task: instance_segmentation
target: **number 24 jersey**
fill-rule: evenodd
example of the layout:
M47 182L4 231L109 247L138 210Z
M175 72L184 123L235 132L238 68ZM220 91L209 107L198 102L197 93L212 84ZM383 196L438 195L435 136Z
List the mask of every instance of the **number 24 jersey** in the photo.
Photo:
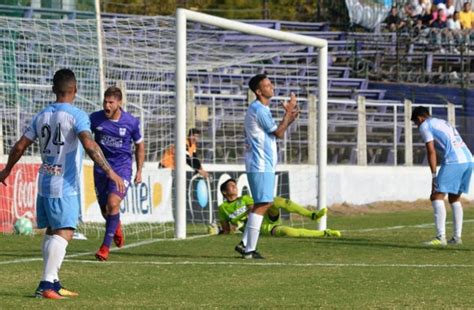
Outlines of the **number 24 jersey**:
M38 194L43 197L56 198L67 196L79 195L83 153L83 149L78 136L80 132L86 131L90 131L90 121L88 115L84 111L68 103L55 103L50 105L34 116L32 122L26 129L24 136L32 141L39 141L42 164L39 170L38 181Z

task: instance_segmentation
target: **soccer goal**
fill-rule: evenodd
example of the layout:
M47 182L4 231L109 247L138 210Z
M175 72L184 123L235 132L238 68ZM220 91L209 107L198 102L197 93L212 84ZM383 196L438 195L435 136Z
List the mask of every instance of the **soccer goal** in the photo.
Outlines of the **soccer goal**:
M186 238L186 149L182 141L186 140L187 108L188 104L187 91L188 73L187 75L188 49L193 47L188 45L187 34L188 21L241 33L306 46L314 47L318 56L318 78L317 82L318 98L317 141L317 164L318 168L317 177L317 188L312 189L317 193L317 204L318 208L326 207L326 178L327 146L327 60L328 49L326 40L265 28L182 9L178 9L176 15L176 134L175 138L176 152L176 182L175 201L176 205L175 234L176 238ZM326 229L326 218L319 223L319 229ZM316 164L315 158L308 158L308 163ZM308 138L315 137L314 133L309 132ZM308 156L316 156L315 153Z
M11 148L31 120L32 116L54 100L51 90L52 75L60 68L71 68L78 78L78 93L74 104L89 113L101 109L101 92L105 87L118 85L124 93L124 108L141 120L146 150L145 176L142 184L132 186L121 209L125 232L130 238L185 238L190 235L206 233L205 225L217 221L217 207L223 201L219 191L219 185L230 177L237 179L239 191L249 193L243 162L243 119L248 103L253 100L247 86L249 78L258 73L267 73L277 89L271 109L276 121L281 119L284 111L277 105L292 92L296 93L302 114L279 143L279 161L275 194L312 208L326 207L326 112L328 71L335 78L341 73L337 68L327 69L327 41L285 31L272 30L272 25L257 21L262 27L185 10L178 10L176 18L159 16L133 16L113 18L72 20L16 18L0 17L1 34L0 79L0 151L2 167ZM9 187L0 186L0 221L4 232L11 231L14 220L22 216L35 217L35 182L41 156L37 145L32 145L8 180ZM95 198L91 162L86 160L83 172L83 200L81 232L87 235L100 237L104 233L103 222ZM201 132L198 144L198 157L211 176L207 180L196 174L186 165L184 143L189 128L196 128ZM158 168L161 156L171 145L176 145L176 170ZM315 225L297 217L284 214L286 220L292 226ZM327 223L323 219L319 228L324 229Z

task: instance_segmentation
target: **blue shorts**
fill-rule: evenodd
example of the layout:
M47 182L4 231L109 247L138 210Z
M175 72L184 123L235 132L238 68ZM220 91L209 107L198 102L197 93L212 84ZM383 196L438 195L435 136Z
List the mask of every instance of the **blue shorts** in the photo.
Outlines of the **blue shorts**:
M255 203L262 203L273 202L274 198L275 178L275 173L271 172L254 172L246 174L248 179L252 197Z
M112 193L119 197L123 200L127 193L130 183L131 175L123 176L125 175L119 175L123 178L125 185L125 193L120 193L117 188L115 182L109 179L105 174L97 173L94 170L94 177L95 189L97 200L100 206L107 206L108 195Z
M436 180L436 186L435 191L442 193L449 193L457 195L469 192L470 183L472 172L473 167L472 163L464 163L462 164L452 164L442 165L438 173Z
M76 229L80 211L80 195L68 196L60 198L49 198L38 195L36 204L37 222L38 228L45 228L49 227L54 230L64 228L71 228Z

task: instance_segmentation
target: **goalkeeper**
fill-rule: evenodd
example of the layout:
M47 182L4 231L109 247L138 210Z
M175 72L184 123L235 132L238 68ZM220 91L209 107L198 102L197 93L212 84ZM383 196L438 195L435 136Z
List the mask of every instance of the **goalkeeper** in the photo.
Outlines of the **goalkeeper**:
M272 206L265 215L261 228L262 234L278 237L284 236L293 237L304 237L317 238L330 236L335 237L341 237L340 231L328 229L324 231L284 226L280 217L280 208L285 210L290 213L296 213L312 220L317 221L326 214L328 208L323 208L317 212L313 212L303 207L288 199L280 197L275 197ZM247 221L248 213L254 203L252 198L248 195L238 196L237 185L235 179L229 179L221 185L220 190L226 200L219 206L218 215L222 230L221 233L228 234L238 229L243 232ZM245 245L242 240L241 243L234 249L242 255L245 251ZM243 240L247 240L244 235Z

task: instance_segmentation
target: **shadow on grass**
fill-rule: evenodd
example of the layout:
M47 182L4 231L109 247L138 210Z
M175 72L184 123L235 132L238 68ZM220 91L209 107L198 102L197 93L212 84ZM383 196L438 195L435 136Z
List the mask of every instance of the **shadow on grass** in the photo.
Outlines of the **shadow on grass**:
M37 257L41 257L41 253L37 251L35 251L27 252L23 250L20 250L16 251L12 251L4 252L0 253L0 257L4 257L4 256L8 257L12 257L20 259L24 258Z
M212 254L206 255L207 254L202 255L196 254L197 255L185 254L159 253L137 253L125 251L114 251L109 253L109 260L113 260L113 256L118 258L121 257L125 258L128 257L144 257L167 258L173 258L194 259L198 258L205 259L223 259L232 258L231 254L227 256L219 255L210 255ZM94 261L96 260L93 253L90 255L81 255L81 260ZM70 253L73 254L80 254L78 253Z
M125 252L118 251L120 252L115 252L111 254L119 256L128 257L140 256L149 257L170 258L192 258L213 259L225 259L231 257L229 256L220 255L204 254L197 254L193 255L189 254L184 254L162 253L141 253Z
M5 292L0 291L0 296L7 297L19 298L19 297L31 299L36 299L36 297L34 293L27 294L21 293L16 293L18 294L13 293ZM19 306L19 310L20 309L23 307ZM0 297L0 301L2 298Z
M356 239L341 238L337 239L323 239L319 240L320 243L331 244L341 244L356 247L392 248L408 249L423 250L432 250L447 251L470 252L474 252L474 249L470 248L466 248L462 246L439 246L439 247L424 245L420 242L419 245L408 244L398 243L392 243L383 241L379 241L372 239L362 239L358 238Z

